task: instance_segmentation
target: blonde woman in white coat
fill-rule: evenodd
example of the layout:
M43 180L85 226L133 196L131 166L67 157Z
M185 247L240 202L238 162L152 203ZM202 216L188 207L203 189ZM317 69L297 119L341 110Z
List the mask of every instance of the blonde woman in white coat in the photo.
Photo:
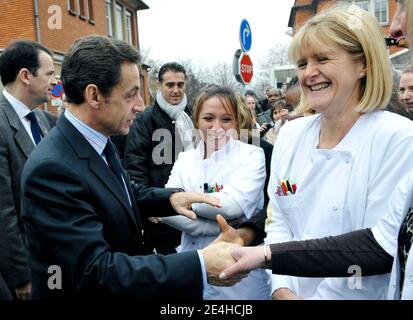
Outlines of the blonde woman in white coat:
M413 168L413 123L406 118L380 110L384 108L390 99L392 84L391 69L380 28L374 16L353 5L345 7L335 7L318 14L307 22L294 37L290 49L290 57L298 67L298 76L302 91L298 112L307 113L310 109L315 110L318 114L288 122L280 131L272 158L271 177L268 190L270 201L270 211L266 226L267 236L266 243L272 243L332 236L359 229L372 227L386 214L388 200L397 183ZM385 299L389 276L374 276L363 279L363 288L352 288L346 279L334 278L309 278L272 275L272 299ZM293 192L282 194L279 187L286 181L295 186Z

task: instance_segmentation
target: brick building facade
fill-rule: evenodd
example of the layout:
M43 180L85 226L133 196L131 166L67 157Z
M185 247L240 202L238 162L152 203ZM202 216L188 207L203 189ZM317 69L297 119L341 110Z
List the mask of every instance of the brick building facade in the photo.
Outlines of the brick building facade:
M138 0L12 0L0 0L0 53L12 40L25 38L40 42L52 50L54 55L56 74L60 74L63 56L75 39L84 35L93 34L106 35L124 40L139 49L138 18L137 11L150 8L142 1ZM143 68L141 83L142 93L145 104L149 103L148 81L146 69ZM55 114L57 107L50 104L44 107Z
M331 5L335 1L329 0L295 0L294 6L292 7L288 26L293 28L295 33L300 27L303 24L316 13ZM383 34L387 36L391 24L391 20L395 13L397 8L397 4L396 0L346 0L358 5L364 9L369 11L377 17L383 29Z
M288 26L291 27L294 33L308 20L315 14L320 11L331 5L335 1L329 0L296 0L291 10ZM381 25L383 32L383 38L389 34L389 29L393 17L397 9L397 0L346 0L355 4L356 4L375 15ZM406 64L409 56L407 53L407 49L402 49L395 47L389 48L389 54L393 63L401 68Z

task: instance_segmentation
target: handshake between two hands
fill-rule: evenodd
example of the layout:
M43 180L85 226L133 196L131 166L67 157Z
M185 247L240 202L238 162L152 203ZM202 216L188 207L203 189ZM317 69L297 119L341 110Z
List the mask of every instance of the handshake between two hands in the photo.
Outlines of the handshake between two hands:
M217 219L221 232L217 238L208 246L201 250L205 261L206 269L209 283L216 286L233 286L247 276L249 271L262 267L264 267L265 260L263 247L243 247L244 242L237 231L229 225L221 215L217 215Z
M221 232L215 240L215 241L201 251L204 258L208 279L208 283L218 286L233 286L247 276L249 271L265 266L264 265L265 260L264 255L264 250L262 246L256 247L243 247L244 242L237 230L231 227L221 215L217 215L217 219ZM220 209L221 205L219 199L208 195L195 192L177 192L172 194L170 200L172 206L176 212L193 220L197 218L196 213L192 211L191 203L205 203ZM159 222L155 220L152 222Z

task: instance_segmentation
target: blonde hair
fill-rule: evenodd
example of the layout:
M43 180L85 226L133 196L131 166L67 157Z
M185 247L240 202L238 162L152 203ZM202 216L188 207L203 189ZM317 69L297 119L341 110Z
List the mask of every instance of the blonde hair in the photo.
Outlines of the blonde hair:
M236 92L236 97L237 99L240 118L238 134L238 136L242 141L243 135L243 133L241 133L241 129L242 130L247 133L247 138L250 142L254 135L253 129L255 124L254 121L253 112L249 107L246 102L246 98L240 94Z
M390 62L387 53L384 40L378 23L374 16L355 5L350 5L338 4L319 13L309 20L297 33L294 37L289 49L289 57L292 63L296 63L302 55L303 48L323 48L327 47L333 43L341 47L354 57L355 60L364 59L366 67L366 76L361 79L361 90L360 94L361 98L355 110L361 113L368 112L374 110L385 108L390 99L392 91L392 74ZM312 111L304 94L302 92L300 102L296 109L298 113L310 113Z

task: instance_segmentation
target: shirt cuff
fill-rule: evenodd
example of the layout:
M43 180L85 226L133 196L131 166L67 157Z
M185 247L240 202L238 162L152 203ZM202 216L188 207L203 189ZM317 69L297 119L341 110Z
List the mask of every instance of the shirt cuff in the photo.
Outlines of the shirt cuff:
M277 275L272 274L271 270L267 270L267 272L270 276L271 280L271 292L273 293L277 290L281 288L287 288L293 292L295 293L293 289L291 276Z
M198 255L200 260L201 268L203 283L203 297L207 296L206 295L206 291L208 286L207 277L206 269L205 265L205 261L203 256L201 252L201 250L197 250Z

